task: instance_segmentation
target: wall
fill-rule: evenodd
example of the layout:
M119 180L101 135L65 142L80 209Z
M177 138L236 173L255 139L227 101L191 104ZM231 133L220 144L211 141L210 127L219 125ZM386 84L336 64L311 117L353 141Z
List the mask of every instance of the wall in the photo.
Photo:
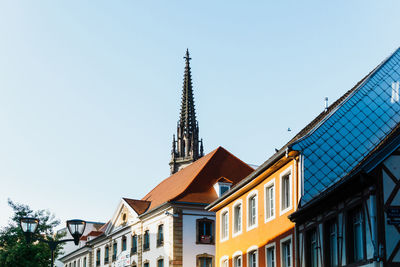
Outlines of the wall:
M215 216L214 212L210 212L199 210L187 209L182 210L183 228L183 267L196 267L196 255L203 254L215 255L215 245L203 244L196 244L197 231L196 226L196 220L206 218L215 221ZM214 234L214 240L215 238L215 232Z
M280 240L292 235L292 255L294 255L294 225L287 217L296 209L298 201L298 161L291 160L271 174L262 179L261 183L251 186L246 193L237 196L221 209L217 211L216 238L217 238L216 255L216 266L220 266L220 259L227 256L230 260L230 266L232 266L232 256L236 253L242 252L243 256L243 266L247 267L247 261L246 254L249 248L258 247L258 254L259 266L265 266L265 246L274 242L276 243L276 254L279 265L280 259L279 254ZM280 178L282 174L286 173L290 168L292 172L291 176L291 199L292 207L284 213L280 214ZM273 180L275 180L275 218L267 222L265 220L264 185ZM255 189L258 192L257 207L258 212L257 217L258 226L251 230L247 230L247 197L254 192ZM242 233L234 236L232 231L233 223L233 206L238 201L242 201ZM229 210L229 238L225 241L221 241L220 237L221 227L221 215L224 210Z

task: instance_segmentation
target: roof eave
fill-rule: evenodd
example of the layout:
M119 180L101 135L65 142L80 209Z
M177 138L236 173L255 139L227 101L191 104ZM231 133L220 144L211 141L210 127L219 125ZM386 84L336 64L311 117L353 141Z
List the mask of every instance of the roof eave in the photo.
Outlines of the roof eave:
M255 179L255 178L261 174L266 170L272 166L280 159L285 156L290 151L288 146L285 146L280 150L272 156L260 166L245 178L234 186L234 187L222 196L216 200L206 207L207 210L213 211L221 204L235 193Z

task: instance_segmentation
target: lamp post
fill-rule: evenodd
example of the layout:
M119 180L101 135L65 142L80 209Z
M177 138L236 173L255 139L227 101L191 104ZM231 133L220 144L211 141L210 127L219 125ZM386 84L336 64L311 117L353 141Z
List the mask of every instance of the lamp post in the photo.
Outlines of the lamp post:
M47 243L51 251L51 267L55 266L54 265L54 252L57 246L62 243L67 242L74 241L75 245L79 245L79 240L83 233L85 229L86 225L86 221L76 219L72 220L68 220L66 223L68 229L73 239L68 239L60 240L56 241L43 239L39 237L35 237L34 234L38 227L39 219L30 217L24 217L20 219L20 226L25 236L27 242L30 243L34 239L43 242Z

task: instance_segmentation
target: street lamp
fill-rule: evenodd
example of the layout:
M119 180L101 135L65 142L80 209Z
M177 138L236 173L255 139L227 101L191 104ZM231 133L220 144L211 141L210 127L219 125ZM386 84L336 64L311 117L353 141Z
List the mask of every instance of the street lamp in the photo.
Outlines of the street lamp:
M73 220L69 220L66 222L68 230L73 238L74 239L68 239L60 240L56 241L43 239L39 237L35 238L37 240L48 244L51 251L51 267L55 266L54 265L54 252L58 244L71 241L74 241L75 245L79 245L79 240L84 232L86 226L86 222L82 220L75 219ZM39 219L30 217L24 217L20 219L20 226L25 236L27 242L29 243L33 240L34 234L38 227Z

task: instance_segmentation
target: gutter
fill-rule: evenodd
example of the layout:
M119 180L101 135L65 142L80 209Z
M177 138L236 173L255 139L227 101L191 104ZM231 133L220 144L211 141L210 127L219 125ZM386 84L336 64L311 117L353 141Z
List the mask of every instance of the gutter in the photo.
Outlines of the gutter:
M230 190L222 196L213 202L204 209L209 210L210 210L238 191L245 185L252 181L255 178L261 174L267 169L277 162L279 159L288 154L291 150L288 146L286 146L272 156L258 168L255 170L245 178L238 183Z

